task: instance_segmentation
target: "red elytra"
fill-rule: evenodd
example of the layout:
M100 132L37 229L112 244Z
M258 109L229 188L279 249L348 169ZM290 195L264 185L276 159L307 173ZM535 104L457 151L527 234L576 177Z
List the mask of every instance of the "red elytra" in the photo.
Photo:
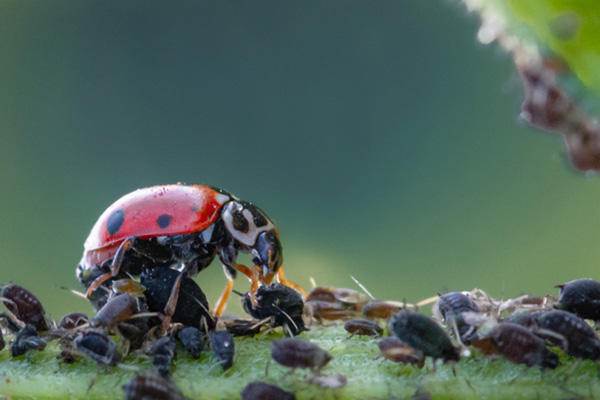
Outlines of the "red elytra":
M147 239L152 237L191 233L204 230L215 222L224 203L231 199L229 195L222 194L209 187L201 185L190 185L172 184L139 189L124 196L111 205L97 220L84 244L88 265L100 264L104 261L114 256L120 244L126 239L133 236ZM158 224L161 217L169 220L167 225L162 227Z

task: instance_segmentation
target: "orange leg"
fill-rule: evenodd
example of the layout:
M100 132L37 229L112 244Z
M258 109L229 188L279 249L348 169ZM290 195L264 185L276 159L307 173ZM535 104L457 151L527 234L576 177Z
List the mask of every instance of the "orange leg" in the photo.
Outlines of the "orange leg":
M281 266L278 271L278 279L281 284L285 285L294 289L299 292L306 298L308 297L307 293L306 292L303 288L298 285L291 282L285 279L283 268L283 266Z
M121 264L122 264L125 252L131 247L134 238L129 238L122 242L117 251L114 257L110 267L110 272L103 274L94 280L86 292L86 297L90 297L93 291L100 287L105 281L119 274Z
M227 302L233 287L233 280L229 277L228 276L229 280L227 286L226 286L217 302L215 306L214 313L216 317L220 317L225 309Z

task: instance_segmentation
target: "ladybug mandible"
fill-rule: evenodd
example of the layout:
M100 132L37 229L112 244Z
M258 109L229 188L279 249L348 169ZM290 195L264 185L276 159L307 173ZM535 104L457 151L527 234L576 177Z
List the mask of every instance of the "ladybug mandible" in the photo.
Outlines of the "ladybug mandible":
M280 282L304 293L301 288L285 279L282 266L282 248L276 226L265 213L251 203L242 201L225 191L207 186L175 184L139 189L122 197L110 206L100 217L92 229L84 245L84 254L75 272L95 307L99 307L106 298L108 283L113 280L141 274L143 268L170 267L175 264L180 265L181 273L173 288L169 302L165 310L167 317L174 310L182 277L194 275L209 266L216 255L220 258L226 275L229 281L214 310L218 317L222 313L233 286L233 278L238 270L248 277L251 282L251 297L261 285L269 285L276 274ZM238 252L252 253L254 266L250 268L236 262Z

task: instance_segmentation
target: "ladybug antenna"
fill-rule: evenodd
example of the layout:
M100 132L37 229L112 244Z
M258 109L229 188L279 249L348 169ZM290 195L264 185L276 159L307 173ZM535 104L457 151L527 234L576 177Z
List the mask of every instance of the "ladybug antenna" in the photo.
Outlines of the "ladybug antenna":
M231 291L239 296L242 297L244 296L244 293L242 293L236 290L233 290Z

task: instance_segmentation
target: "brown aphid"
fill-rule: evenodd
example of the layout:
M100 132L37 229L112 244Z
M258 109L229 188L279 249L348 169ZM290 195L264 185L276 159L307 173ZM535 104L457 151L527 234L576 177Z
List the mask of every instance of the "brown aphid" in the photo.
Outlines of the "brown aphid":
M98 312L95 317L90 320L90 326L95 327L101 327L109 330L118 324L129 319L138 311L137 301L131 294L123 293L118 295L107 302Z
M344 320L359 317L360 315L356 310L347 308L347 306L337 302L332 302L317 300L314 300L305 302L305 313L310 317L320 322L323 320L333 321L340 320Z
M1 295L2 297L2 301L7 309L17 317L18 319L26 324L33 325L38 332L50 329L50 325L46 318L45 311L41 303L36 296L26 289L20 286L12 284L3 287Z
M351 289L346 288L324 287L316 287L308 293L307 301L322 301L341 304L344 308L359 312L361 311L362 307L367 301L366 295Z
M558 366L558 356L547 349L544 341L522 326L513 323L503 322L488 332L485 337L473 340L472 344L485 354L501 354L510 361L517 364L525 364L529 366L537 365L543 368L554 368Z
M411 347L395 336L390 336L381 339L378 343L378 346L384 358L393 362L416 365L420 368L422 368L426 359L422 352Z
M250 383L242 390L241 395L243 400L269 400L273 399L282 400L295 400L295 395L282 389L277 386L272 385L262 382L256 381Z
M373 321L368 319L354 319L347 321L344 325L344 329L353 335L381 336L383 333L383 329L380 325Z
M382 318L383 319L388 319L403 309L403 308L399 303L395 302L384 301L378 300L373 300L363 306L362 310L362 314L367 318L372 319Z
M126 384L122 386L126 400L184 400L185 398L178 387L167 379L155 374L144 374L135 377Z
M251 337L257 334L261 331L262 327L269 323L266 321L261 321L250 319L235 319L230 321L225 321L224 325L227 332L230 333L233 337L247 336Z
M88 318L86 314L79 312L75 312L64 315L58 323L58 328L72 330L87 323L88 323Z
M313 343L298 339L290 338L285 338L274 341L271 353L273 359L280 365L294 369L301 368L307 368L313 371L320 371L332 358L329 353Z

